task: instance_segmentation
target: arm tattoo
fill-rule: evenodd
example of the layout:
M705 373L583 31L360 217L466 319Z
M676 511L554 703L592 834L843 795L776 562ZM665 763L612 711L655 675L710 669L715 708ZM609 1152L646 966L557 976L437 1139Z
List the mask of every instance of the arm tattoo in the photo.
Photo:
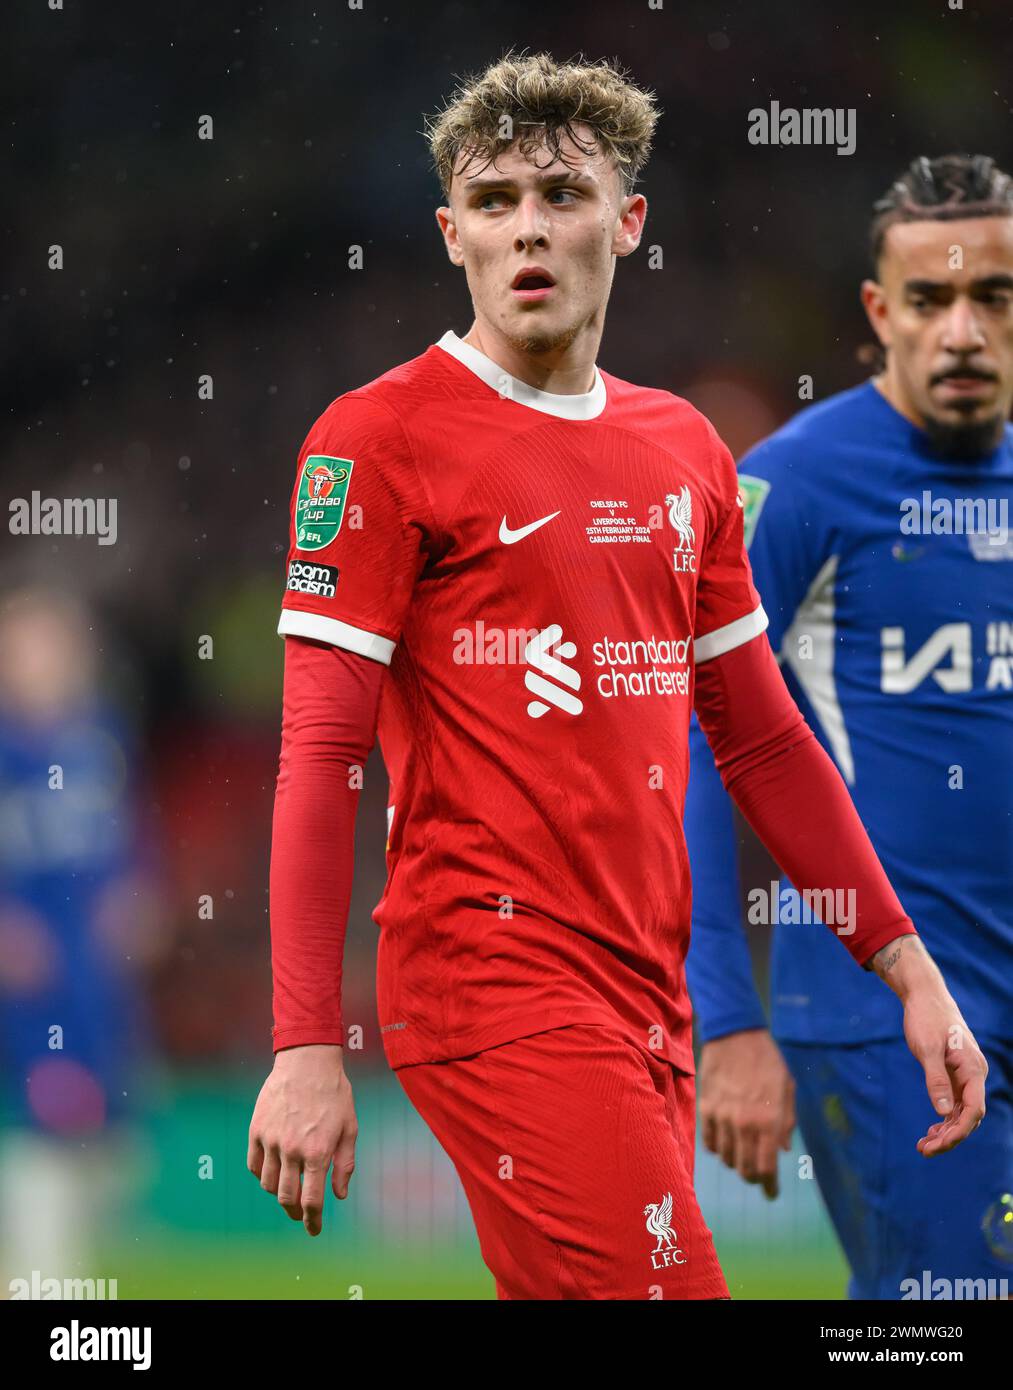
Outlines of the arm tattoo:
M913 949L921 949L921 942L917 936L908 936L902 939L886 956L887 947L882 948L868 963L868 967L885 979L900 958L905 945L909 946Z
M898 947L886 960L882 962L880 969L882 974L887 974L900 958L902 948Z

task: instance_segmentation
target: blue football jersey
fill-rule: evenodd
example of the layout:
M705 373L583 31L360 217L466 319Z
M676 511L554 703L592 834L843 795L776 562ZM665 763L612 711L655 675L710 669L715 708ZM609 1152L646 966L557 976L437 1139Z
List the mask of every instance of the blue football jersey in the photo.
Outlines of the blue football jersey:
M973 461L942 459L870 381L806 409L742 459L740 478L754 578L770 621L768 635L790 688L817 737L836 762L889 878L942 972L969 1024L978 1036L1013 1039L1013 538L1006 530L1013 486L1013 429L993 453ZM730 809L699 727L694 727L685 825L694 881L693 935L686 968L703 1040L758 1024L759 1008L734 891L736 850ZM775 925L771 971L772 1031L787 1041L821 1043L861 1042L901 1033L900 1002L877 977L857 967L829 927L813 923Z
M33 921L46 942L47 976L41 986L0 988L0 1091L9 1090L14 1122L32 1124L40 1119L32 1090L73 1112L72 1097L60 1100L63 1081L44 1082L41 1067L63 1059L89 1074L89 1086L102 1095L101 1110L106 1120L119 1118L130 1110L128 1077L147 1041L146 1021L125 946L117 953L104 942L100 921L107 893L139 864L133 797L128 774L131 747L117 720L104 711L96 710L52 723L29 724L0 715L0 913ZM63 1032L59 1048L54 1050L53 1025Z

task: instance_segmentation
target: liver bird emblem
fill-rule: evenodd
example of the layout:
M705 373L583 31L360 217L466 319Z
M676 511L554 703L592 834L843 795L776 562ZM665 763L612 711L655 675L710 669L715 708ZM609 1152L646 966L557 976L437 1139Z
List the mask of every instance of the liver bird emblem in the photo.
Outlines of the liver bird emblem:
M665 502L669 509L669 520L678 535L676 550L693 550L695 546L695 534L692 524L692 502L688 486L684 484L678 497L673 493L666 495Z
M658 1239L653 1253L675 1247L676 1235L671 1225L673 1201L672 1193L667 1193L660 1204L650 1203L644 1208L644 1214L647 1218L646 1223L647 1231Z

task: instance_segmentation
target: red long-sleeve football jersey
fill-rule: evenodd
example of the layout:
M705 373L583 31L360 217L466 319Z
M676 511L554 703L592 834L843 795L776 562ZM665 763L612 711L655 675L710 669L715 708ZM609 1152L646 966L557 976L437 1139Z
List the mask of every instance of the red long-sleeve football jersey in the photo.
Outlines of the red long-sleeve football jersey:
M750 578L734 463L707 420L684 400L597 372L587 395L554 396L521 383L451 332L422 355L335 401L313 426L298 459L287 589L279 630L335 645L389 665L380 703L379 739L391 781L388 883L379 907L378 1013L392 1066L464 1055L531 1032L574 1022L622 1022L637 1040L691 1071L690 1008L683 975L690 920L690 884L682 821L694 668L763 632L766 620Z

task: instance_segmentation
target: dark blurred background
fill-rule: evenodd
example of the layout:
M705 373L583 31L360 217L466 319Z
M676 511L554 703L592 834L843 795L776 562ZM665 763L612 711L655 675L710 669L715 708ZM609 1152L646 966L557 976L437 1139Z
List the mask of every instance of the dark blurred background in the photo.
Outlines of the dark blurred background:
M5 498L117 498L116 544L87 535L5 535L0 570L0 661L15 675L0 688L0 1082L6 1101L0 1163L0 1291L29 1274L117 1278L119 1297L297 1296L478 1297L492 1296L454 1175L382 1062L373 991L376 930L370 917L384 880L385 777L374 755L363 795L346 971L346 1020L364 1027L364 1049L349 1058L363 1130L351 1202L327 1208L324 1237L311 1244L244 1170L251 1104L271 1062L267 893L271 811L278 752L282 643L275 635L296 453L309 425L333 398L472 323L464 276L447 264L432 215L441 200L420 127L464 75L511 47L616 59L659 96L664 116L642 186L650 204L644 247L618 268L600 363L615 375L685 395L712 418L736 455L799 408L799 377L812 376L816 399L861 380L868 334L858 302L871 204L914 155L969 149L1010 165L1013 22L1007 4L663 3L435 3L147 5L32 2L9 7L2 58L10 162L4 183L1 459ZM700 1156L700 1196L737 1296L841 1295L845 1279L811 1184L789 1180L774 1206ZM856 108L857 149L751 146L747 112L769 105ZM28 1027L30 997L45 1027L81 1013L78 1051ZM48 1184L44 1227L23 1217L26 1171ZM76 772L77 803L45 781L54 764ZM648 247L662 247L663 267L650 269Z

